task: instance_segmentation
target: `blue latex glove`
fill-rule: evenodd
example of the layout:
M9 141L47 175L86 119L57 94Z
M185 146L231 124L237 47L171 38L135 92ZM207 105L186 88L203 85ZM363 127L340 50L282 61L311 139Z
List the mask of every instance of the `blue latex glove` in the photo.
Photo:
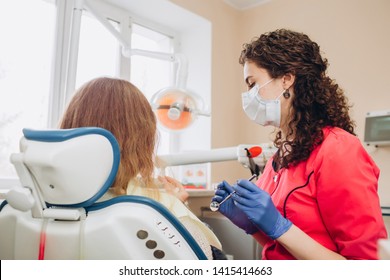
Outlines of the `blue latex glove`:
M240 180L232 187L236 192L232 197L237 208L241 209L256 226L272 239L276 239L286 232L292 225L291 221L283 217L276 208L269 194L248 180Z
M230 198L221 205L220 204L219 212L221 213L234 223L238 227L244 230L248 234L252 234L260 230L248 219L246 214L237 207L232 199ZM211 200L214 201L220 202L234 190L226 181L224 181L218 185L218 189L216 190L215 195Z

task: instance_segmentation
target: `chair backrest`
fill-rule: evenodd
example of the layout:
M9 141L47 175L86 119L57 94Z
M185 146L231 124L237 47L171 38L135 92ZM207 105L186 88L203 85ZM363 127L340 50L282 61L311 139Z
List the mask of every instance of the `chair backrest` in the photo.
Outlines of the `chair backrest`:
M170 211L158 202L145 197L135 196L121 196L105 201L98 201L112 184L115 179L120 160L120 149L115 137L108 131L101 128L91 127L73 129L57 130L23 130L24 135L20 142L20 153L11 154L11 161L15 167L22 186L11 189L6 195L6 199L0 206L0 259L166 259L207 259L203 252L190 234Z

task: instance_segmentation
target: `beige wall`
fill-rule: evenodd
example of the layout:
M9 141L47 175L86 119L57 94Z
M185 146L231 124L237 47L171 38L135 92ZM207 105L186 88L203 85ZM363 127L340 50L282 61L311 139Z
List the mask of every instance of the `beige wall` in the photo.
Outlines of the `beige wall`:
M390 72L390 18L387 14L390 10L390 1L384 0L273 0L249 10L239 11L232 8L220 0L170 0L173 2L196 13L212 22L213 45L212 58L212 144L214 148L236 145L243 143L256 143L269 141L271 130L260 127L247 120L241 108L240 94L245 88L242 78L242 70L237 60L243 43L264 32L280 28L289 28L306 33L321 46L324 55L330 63L329 75L336 80L345 91L353 107L351 114L356 122L358 137L363 140L365 114L369 111L390 109L390 85L388 81ZM381 170L379 189L382 205L390 205L390 147L381 147L377 149L368 149ZM225 179L232 182L238 178L248 176L249 172L235 162L213 164L212 181L219 181Z

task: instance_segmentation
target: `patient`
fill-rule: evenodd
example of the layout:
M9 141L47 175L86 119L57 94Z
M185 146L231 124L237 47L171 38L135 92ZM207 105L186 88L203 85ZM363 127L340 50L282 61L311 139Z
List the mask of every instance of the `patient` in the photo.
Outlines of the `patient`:
M81 127L101 127L111 132L116 138L120 147L121 157L116 179L111 187L101 200L105 200L122 195L141 195L157 200L169 209L182 223L192 235L203 250L208 259L213 259L214 252L221 250L221 245L214 233L197 218L182 202L188 198L188 194L180 183L171 177L161 177L155 178L154 172L156 167L155 153L157 133L156 118L148 101L139 89L128 81L114 78L103 77L94 79L84 84L81 88L77 90L66 111L60 123L60 128L65 129Z

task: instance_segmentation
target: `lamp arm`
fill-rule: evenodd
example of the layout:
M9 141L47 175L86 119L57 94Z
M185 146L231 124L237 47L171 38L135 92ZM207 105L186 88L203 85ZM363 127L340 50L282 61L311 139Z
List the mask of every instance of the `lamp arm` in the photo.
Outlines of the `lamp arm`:
M237 160L240 163L245 167L249 167L249 163L247 154L246 149L256 146L261 147L261 153L253 157L254 162L262 169L265 165L268 160L276 153L277 149L270 143L261 143L256 145L246 144L241 144L237 146L222 148L200 151L194 151L163 155L158 155L156 158L156 162L159 168L164 169L169 166L178 166L183 165L207 163L212 162L220 162Z
M177 61L175 54L171 53L167 53L151 51L138 49L131 49L127 47L123 47L123 49L122 54L126 57L131 57L132 55L136 55L143 56L156 59L164 60L168 61L173 62Z
M158 156L158 163L159 167L163 168L169 166L175 166L193 164L198 164L203 163L224 161L237 160L238 157L237 152L237 147L230 147L224 148L214 149L206 151L198 151L179 153L175 154L161 155Z

